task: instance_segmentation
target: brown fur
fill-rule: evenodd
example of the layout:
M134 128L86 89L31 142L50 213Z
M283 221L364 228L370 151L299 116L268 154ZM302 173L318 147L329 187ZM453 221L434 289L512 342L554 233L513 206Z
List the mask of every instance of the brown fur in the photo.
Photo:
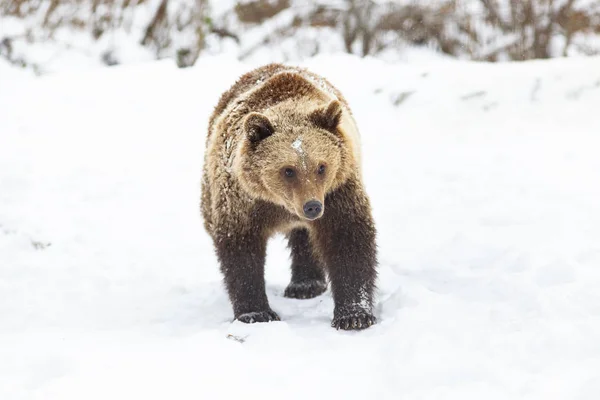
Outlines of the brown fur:
M264 286L264 265L267 239L277 232L287 233L292 253L292 281L284 294L289 297L302 298L314 297L326 289L324 269L328 273L335 301L333 326L345 329L361 329L373 324L372 306L376 272L375 231L368 198L363 188L360 170L360 154L357 130L348 104L339 91L324 79L306 70L277 64L270 64L243 75L221 98L210 119L203 178L201 207L206 229L213 239L236 318L245 322L267 321L279 318L269 307ZM309 201L320 201L324 206L323 216L313 221L305 217L303 205ZM288 176L286 170L292 170L292 177Z

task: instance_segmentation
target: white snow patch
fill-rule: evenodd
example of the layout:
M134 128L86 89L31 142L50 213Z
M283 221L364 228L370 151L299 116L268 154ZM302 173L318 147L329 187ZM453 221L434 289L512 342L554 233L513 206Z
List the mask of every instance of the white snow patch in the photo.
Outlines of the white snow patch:
M360 299L359 303L356 305L358 306L362 309L366 310L370 310L371 306L369 300L369 295L366 286L362 286L359 293Z
M307 155L302 146L303 142L301 137L297 137L291 146L299 155L301 160L303 170L307 172L307 159L306 161ZM308 176L306 180L308 183Z
M299 154L303 154L302 142L302 138L300 137L299 137L295 139L296 140L292 143L291 147L296 150Z

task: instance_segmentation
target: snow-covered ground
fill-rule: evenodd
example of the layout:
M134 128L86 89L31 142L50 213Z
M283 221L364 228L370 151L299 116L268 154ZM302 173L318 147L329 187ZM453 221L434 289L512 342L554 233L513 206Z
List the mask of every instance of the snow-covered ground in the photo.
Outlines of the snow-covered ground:
M344 56L321 56L302 64L328 77L348 97L362 130L365 180L371 196L379 233L380 276L377 309L379 324L363 332L340 332L329 327L333 306L330 292L313 300L288 300L282 295L289 278L289 258L281 238L271 242L267 266L268 296L283 322L248 325L230 322L232 314L209 238L203 230L199 212L200 175L207 119L220 93L251 66L225 57L204 58L193 68L178 71L170 61L36 78L0 79L0 399L306 399L458 399L597 400L600 393L600 58L491 65L421 59L406 65Z

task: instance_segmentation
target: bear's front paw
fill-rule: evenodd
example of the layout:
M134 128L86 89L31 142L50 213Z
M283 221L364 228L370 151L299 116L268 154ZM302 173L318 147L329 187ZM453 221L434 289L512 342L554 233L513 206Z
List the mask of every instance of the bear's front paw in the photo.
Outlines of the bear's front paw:
M350 330L358 330L365 329L376 323L376 318L371 314L364 311L360 311L347 315L340 316L333 319L331 326L337 329Z
M244 323L269 322L274 321L280 321L280 317L272 310L266 310L268 311L251 312L242 314L236 317L235 319L240 321Z
M299 299L308 299L316 297L325 292L327 288L327 284L325 281L317 280L306 280L308 281L294 282L290 283L285 290L284 295L285 297Z

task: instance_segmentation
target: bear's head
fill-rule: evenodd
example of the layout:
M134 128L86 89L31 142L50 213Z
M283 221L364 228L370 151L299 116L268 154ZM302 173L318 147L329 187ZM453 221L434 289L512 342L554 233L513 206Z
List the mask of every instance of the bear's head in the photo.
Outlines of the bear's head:
M350 150L340 126L342 120L343 108L338 100L333 100L324 106L304 110L296 105L284 105L269 109L263 113L252 112L247 115L243 121L244 138L241 143L237 170L243 187L253 196L282 206L290 212L305 220L313 220L321 217L326 210L325 196L345 181L352 167L349 168Z

